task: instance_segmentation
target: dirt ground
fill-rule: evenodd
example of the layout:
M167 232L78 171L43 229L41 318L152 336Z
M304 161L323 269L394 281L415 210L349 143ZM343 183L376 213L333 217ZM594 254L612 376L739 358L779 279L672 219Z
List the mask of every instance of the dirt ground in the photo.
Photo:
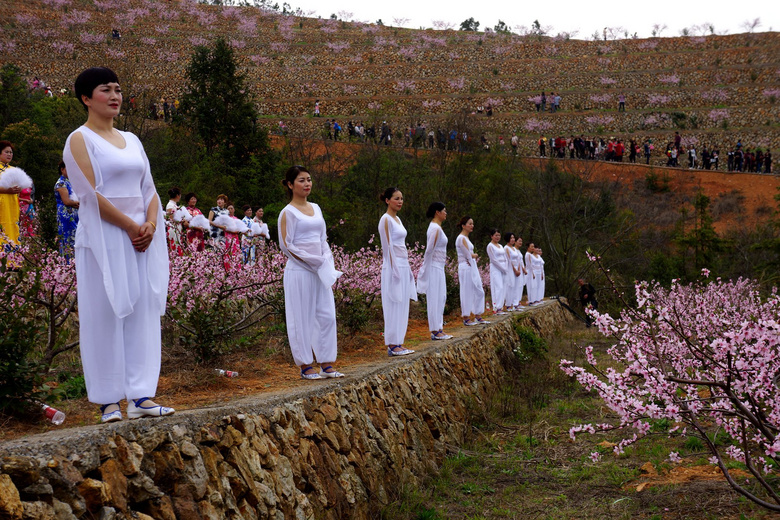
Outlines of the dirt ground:
M182 360L183 354L172 355L164 349L162 371L158 387L157 402L180 410L186 410L216 405L238 398L277 392L303 385L317 384L317 381L306 381L301 379L297 367L284 354L263 355L262 351L267 346L259 343L255 349L241 349L226 355L216 364L198 365ZM66 421L60 426L56 426L37 417L31 417L29 422L7 417L0 418L0 441L15 439L28 435L59 429L95 424L99 422L98 406L88 402L86 397L52 404L66 414ZM371 323L368 331L351 334L341 334L339 338L339 359L335 366L349 378L350 369L359 366L384 363L388 358L381 331L381 323ZM427 322L422 320L410 320L405 346L422 352L434 344L430 339ZM463 326L458 316L451 316L446 319L451 324L445 329L456 337L462 337L472 331ZM239 372L239 376L234 378L223 377L215 374L215 368Z

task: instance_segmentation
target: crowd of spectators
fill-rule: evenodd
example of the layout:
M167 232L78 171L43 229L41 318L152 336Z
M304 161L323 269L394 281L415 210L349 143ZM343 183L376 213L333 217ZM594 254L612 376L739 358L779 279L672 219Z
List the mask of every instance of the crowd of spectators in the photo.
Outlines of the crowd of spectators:
M395 132L387 121L382 121L379 129L374 125L367 125L360 121L348 120L345 127L334 118L326 118L322 134L326 139L359 143L370 143L391 146L397 138L403 147L465 151L473 151L477 149L491 150L495 144L500 150L506 149L506 142L502 134L492 139L483 133L477 141L465 130L433 128L423 120ZM575 136L549 136L541 135L537 141L538 155L544 157L615 161L635 163L641 161L649 165L655 149L652 138L640 143L634 139ZM720 148L716 145L704 145L699 152L694 143L684 144L679 132L675 132L674 139L666 145L662 166L697 169L718 170L722 164ZM728 172L772 173L772 157L771 150L744 147L739 140L727 153L726 167ZM147 115L150 119L168 122L173 121L180 111L180 100L162 97L149 103ZM554 113L560 110L561 94L550 91L531 98L537 111ZM46 95L53 96L52 89L36 76L31 83L31 90L42 90ZM493 116L494 108L491 103L477 106L471 115ZM510 147L507 151L515 156L519 154L520 139L515 131L509 141ZM288 126L280 119L275 132L279 135L288 135ZM138 103L136 95L131 95L127 103L132 111L138 109ZM313 113L313 117L321 117L321 102L316 100ZM618 98L620 111L625 111L625 95L621 93ZM61 96L68 93L68 89L62 89Z

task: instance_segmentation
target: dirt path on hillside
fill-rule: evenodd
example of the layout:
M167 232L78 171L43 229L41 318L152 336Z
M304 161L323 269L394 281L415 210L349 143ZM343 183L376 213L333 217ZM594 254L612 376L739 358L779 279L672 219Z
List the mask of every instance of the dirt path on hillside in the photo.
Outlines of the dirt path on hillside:
M634 190L637 196L646 196L645 184L648 173L655 174L661 183L667 177L670 191L692 197L700 190L714 202L724 195L736 194L741 206L739 212L722 215L714 224L717 231L721 232L746 225L751 226L767 218L778 207L774 197L779 194L780 176L745 173L729 173L724 171L696 170L639 164L576 160L542 159L526 156L522 160L529 166L545 166L547 161L555 161L571 173L587 174L591 180L617 182ZM293 155L289 159L310 165L325 165L332 174L343 174L355 163L361 150L370 145L314 139L286 138L272 135L271 142L274 147L281 150L286 147ZM428 150L418 149L415 153L426 154ZM411 153L411 149L402 150Z

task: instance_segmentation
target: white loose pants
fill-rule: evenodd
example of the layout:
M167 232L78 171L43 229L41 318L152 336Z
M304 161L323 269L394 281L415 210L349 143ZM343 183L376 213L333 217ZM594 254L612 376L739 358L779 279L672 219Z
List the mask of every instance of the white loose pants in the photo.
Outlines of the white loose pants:
M296 365L310 365L316 356L317 363L324 364L335 362L337 357L337 334L335 304L332 288L324 285L316 273L300 268L296 268L288 263L285 269L283 279L285 302L287 332L293 358Z
M461 309L462 316L467 318L472 314L479 316L485 312L485 294L481 282L474 281L479 278L478 274L474 274L474 267L467 263L459 263L458 268Z
M114 403L124 399L136 399L155 396L159 377L161 362L161 331L158 307L149 290L146 273L148 257L146 253L135 253L140 284L140 295L134 306L134 312L124 318L117 318L106 294L99 266L91 250L87 248L75 248L81 356L89 402L100 404Z
M443 314L446 301L446 279L443 267L431 266L428 275L428 286L426 294L427 312L430 331L438 331L443 329Z
M502 309L505 303L507 286L504 274L501 272L491 264L490 267L490 283L492 307L494 312Z
M511 297L507 297L507 303L510 305L515 307L519 305L522 299L525 277L522 273L518 276L515 276L513 272L510 276L513 280L514 284L511 290Z
M415 289L411 284L412 277L408 266L399 266L400 279L393 280L392 271L389 267L382 267L381 293L384 322L384 337L385 345L400 345L404 344L409 318L410 296ZM400 291L401 296L400 301L395 302L390 298L391 291L390 286L393 282L404 284Z

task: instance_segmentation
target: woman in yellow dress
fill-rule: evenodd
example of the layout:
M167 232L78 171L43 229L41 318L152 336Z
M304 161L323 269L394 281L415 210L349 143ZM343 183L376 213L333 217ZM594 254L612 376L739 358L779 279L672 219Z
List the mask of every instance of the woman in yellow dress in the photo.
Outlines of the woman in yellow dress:
M19 218L20 214L18 194L23 190L19 186L14 186L9 188L0 188L0 230L6 236L0 235L0 244L6 245L9 243L18 244L19 230ZM11 143L7 141L0 141L0 175L10 167L10 163L13 158L14 151Z

